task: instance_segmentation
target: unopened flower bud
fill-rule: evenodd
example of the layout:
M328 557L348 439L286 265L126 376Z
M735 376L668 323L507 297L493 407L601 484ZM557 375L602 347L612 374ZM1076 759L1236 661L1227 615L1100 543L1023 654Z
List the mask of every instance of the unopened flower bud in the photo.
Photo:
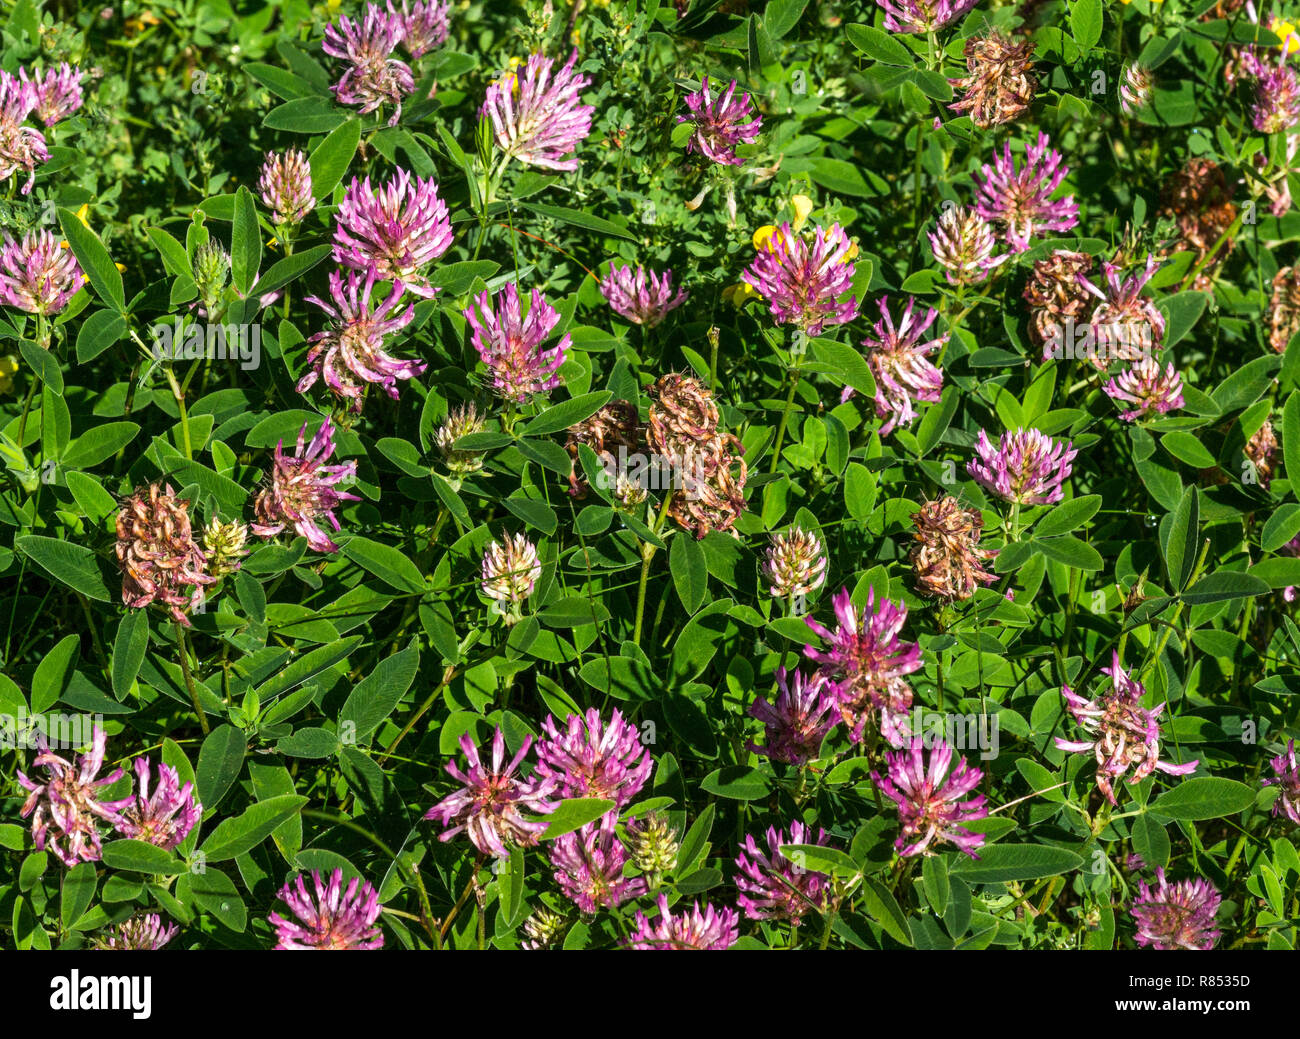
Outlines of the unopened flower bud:
M214 517L209 523L204 532L204 548L208 558L208 571L215 579L235 572L241 568L242 559L250 553L245 546L248 535L248 527L238 520L225 523Z
M448 470L458 476L481 470L483 465L483 453L475 451L456 449L454 445L461 438L483 431L485 419L477 413L475 404L471 403L452 410L434 435L434 441Z

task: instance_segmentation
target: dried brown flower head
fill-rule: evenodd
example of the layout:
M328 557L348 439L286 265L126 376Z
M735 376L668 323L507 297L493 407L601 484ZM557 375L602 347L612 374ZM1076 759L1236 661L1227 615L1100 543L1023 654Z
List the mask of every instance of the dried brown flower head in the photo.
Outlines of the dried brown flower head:
M1226 257L1232 246L1231 238L1227 239L1211 254L1219 240L1236 218L1237 210L1223 172L1212 160L1194 157L1168 179L1163 192L1162 215L1173 217L1179 229L1180 237L1176 249L1194 251L1197 264L1209 256L1204 268L1194 281L1194 288L1204 291L1211 289L1211 270Z
M951 495L938 500L927 502L912 517L916 530L910 555L919 590L947 601L970 599L979 584L988 584L996 580L995 575L983 569L983 562L995 558L998 551L979 547L983 519L977 509L964 507Z
M587 419L569 428L566 449L572 461L573 467L570 477L570 494L577 498L585 498L590 488L584 477L579 458L579 447L583 444L591 447L607 470L615 474L615 490L618 495L618 483L628 456L645 452L645 426L641 423L635 403L616 398ZM629 486L620 497L635 490Z
M1274 469L1275 458L1279 445L1271 421L1265 421L1247 443L1244 450L1245 455L1252 465L1258 483L1265 491L1269 488Z
M1083 327L1096 303L1079 282L1079 276L1089 277L1093 273L1094 261L1088 254L1065 250L1056 250L1049 256L1035 262L1023 295L1031 309L1030 335L1042 346L1053 338L1051 331L1054 326L1059 331L1071 320L1078 326Z
M962 99L948 106L955 111L968 114L976 126L986 128L1011 122L1027 109L1038 87L1038 82L1032 71L1035 45L1032 39L1017 43L1007 36L995 31L985 36L968 38L964 48L969 76L950 80L953 88L964 92Z
M1272 295L1267 314L1270 347L1277 353L1284 353L1291 339L1300 328L1300 267L1285 267L1278 271L1272 282Z
M142 608L155 601L168 605L172 616L183 625L191 625L183 607L198 607L203 598L202 586L214 583L216 579L207 573L207 558L194 540L188 509L190 501L176 498L170 485L151 484L148 488L139 489L125 501L116 521L116 554L123 573L123 602L130 608Z

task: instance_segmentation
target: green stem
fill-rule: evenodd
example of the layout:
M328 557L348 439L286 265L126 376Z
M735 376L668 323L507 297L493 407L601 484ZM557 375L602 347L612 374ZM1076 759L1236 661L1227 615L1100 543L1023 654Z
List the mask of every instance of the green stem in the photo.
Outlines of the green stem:
M209 733L209 725L204 711L200 704L189 664L189 642L183 625L178 620L174 620L175 625L182 672L185 684L198 718L202 731L205 736Z

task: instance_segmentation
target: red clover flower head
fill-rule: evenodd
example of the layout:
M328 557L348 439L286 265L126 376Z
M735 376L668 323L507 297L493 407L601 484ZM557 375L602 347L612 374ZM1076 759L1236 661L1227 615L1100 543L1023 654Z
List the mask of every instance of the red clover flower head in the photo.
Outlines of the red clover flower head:
M322 48L325 53L349 63L340 80L330 88L342 105L359 105L361 114L368 114L387 102L396 106L388 125L394 127L400 117L402 100L415 90L414 77L409 65L391 56L403 38L405 29L402 19L387 12L376 4L369 3L362 19L353 20L341 15L337 25L331 24L326 27Z
M1164 368L1151 356L1139 360L1128 369L1104 385L1102 390L1114 401L1133 405L1132 409L1121 412L1120 417L1123 421L1132 422L1164 414L1183 407L1182 378L1172 364Z
M1078 208L1073 195L1054 200L1050 198L1069 172L1059 152L1050 148L1049 136L1040 132L1036 143L1027 145L1024 164L1019 167L1012 155L1011 142L1006 142L1002 155L995 154L993 163L982 166L982 180L977 181L976 213L984 219L1003 226L1007 244L1015 253L1028 250L1031 240L1045 231L1065 231L1078 224Z
M559 171L576 171L580 161L573 153L590 131L595 107L581 103L581 91L592 82L589 78L573 71L578 56L575 48L564 66L554 72L554 60L538 52L529 57L522 72L508 71L488 87L480 115L490 119L497 145L505 155L528 165Z
M338 484L355 476L357 464L354 460L336 466L323 464L335 451L333 420L326 417L308 446L306 442L307 422L299 430L295 454L284 454L282 439L277 445L269 485L258 496L255 503L256 522L249 524L254 533L263 537L273 537L291 525L297 534L307 538L309 546L315 551L334 552L339 549L317 522L322 516L336 532L341 528L334 512L343 502L361 500L356 496L338 489Z
M600 291L615 312L629 321L652 329L662 322L669 312L677 308L687 297L686 290L679 290L674 296L671 269L658 274L643 267L619 267L616 261L600 284Z
M947 271L946 278L952 284L977 284L985 280L991 271L1009 258L1009 253L995 258L996 238L988 222L974 210L949 204L938 219L936 231L928 234L935 261Z
M968 472L986 491L1008 502L1024 505L1052 505L1063 499L1062 482L1070 476L1077 451L1069 441L1059 442L1034 429L1004 432L995 448L984 431L980 430L976 444L977 458L968 463Z
M160 950L179 933L179 927L173 924L165 924L159 914L152 913L134 916L115 926L95 938L94 948L98 950Z
M114 824L117 831L128 838L144 841L168 850L174 849L183 842L202 816L202 805L195 800L192 781L181 785L177 771L165 763L159 763L159 782L150 795L151 767L148 759L140 756L134 763L138 788L135 796L121 812L121 819Z
M53 126L82 108L83 100L80 82L82 74L80 69L65 62L56 67L50 67L30 80L35 112L47 128ZM20 78L28 82L28 75L25 69L20 69Z
M400 167L391 179L378 188L372 188L369 177L360 182L354 177L338 209L332 257L343 266L362 272L374 270L377 279L403 282L406 289L416 296L433 298L437 290L430 286L421 270L443 255L451 245L453 237L447 206L439 196L437 183L432 179L417 179Z
M971 831L962 825L988 816L983 794L967 799L982 779L984 773L957 755L957 768L952 768L954 752L950 745L940 739L926 754L924 739L914 736L910 749L887 753L888 776L872 771L872 777L878 788L898 805L901 827L895 846L902 857L931 853L931 844L947 841L972 858L978 858L976 851L984 842L986 836Z
M823 830L813 831L797 820L790 824L788 840L783 829L770 826L765 835L767 848L763 848L753 835L748 835L736 860L737 870L736 885L740 892L736 903L749 919L786 921L798 926L809 911L818 911L824 908L830 896L830 877L800 864L798 856L792 861L780 849L790 845L827 845L827 836Z
M659 915L652 923L641 911L636 913L636 928L628 943L629 948L640 950L726 950L736 943L739 936L738 926L739 918L735 910L727 908L719 910L707 902L702 910L698 901L688 910L683 909L675 915L670 911L667 896L660 893L658 900Z
M3 245L0 249L0 301L28 313L50 315L59 312L84 284L85 278L71 250L61 247L58 239L48 230L29 231L17 242L5 233Z
M449 34L449 4L435 0L417 1L412 4L405 0L401 0L400 10L394 8L392 0L387 0L387 10L389 18L398 22L402 29L402 44L413 59L418 59L428 52L446 42Z
M610 811L598 821L555 839L550 848L550 861L556 883L583 913L592 914L603 908L614 908L647 892L645 881L640 878L624 878L623 873L629 857L626 849L615 833L618 812Z
M791 674L783 667L777 670L777 681L780 693L774 704L759 696L747 711L765 725L765 746L748 743L748 749L771 760L801 766L816 759L826 735L841 721L835 685L820 670L807 677L798 669Z
M209 573L207 557L195 540L188 511L189 501L177 498L169 485L152 484L146 489L139 489L124 502L116 520L116 555L123 574L122 594L124 605L134 609L144 608L156 601L169 606L172 617L185 626L191 626L183 608L197 608L204 599L203 586L214 584L217 579Z
M911 34L922 34L943 29L955 23L975 7L978 0L876 0L885 13L884 24L886 29L892 32Z
M1273 806L1273 815L1285 814L1293 823L1300 825L1300 767L1297 763L1295 740L1290 739L1285 753L1272 758L1270 763L1276 778L1266 778L1261 781L1265 785L1275 785L1279 787L1279 795Z
M310 166L306 154L300 150L290 149L282 153L268 153L262 167L258 184L263 202L272 212L273 222L278 225L300 223L315 206Z
M679 115L676 122L693 124L693 131L687 142L687 153L698 152L713 162L722 165L742 165L744 161L735 154L736 147L756 140L762 126L762 118L754 108L747 92L736 96L737 84L735 80L720 94L709 86L708 76L704 76L699 91L688 94L686 99L689 115Z
M925 335L938 317L937 309L928 308L923 316L914 319L915 300L909 297L900 322L896 326L889 310L887 296L877 301L882 317L862 344L868 348L866 358L876 384L875 405L877 416L885 420L880 427L880 436L886 436L899 425L907 426L918 417L915 402L939 402L944 373L927 358L948 343L948 333L925 340ZM853 394L851 386L843 394L844 399Z
M846 323L855 316L857 308L856 296L841 302L841 297L850 290L855 267L851 260L858 250L837 223L827 229L815 228L807 236L795 233L788 222L763 238L762 232L755 236L756 256L741 278L767 300L772 315L776 322L795 325L808 336L819 336L826 326Z
M333 326L312 336L306 362L311 367L297 384L298 392L304 392L321 377L333 393L352 402L352 410L360 412L365 384L372 383L382 386L391 398L398 399L397 381L410 379L426 371L427 363L417 360L400 360L387 353L384 347L385 337L404 329L413 318L414 306L399 309L405 290L402 281L393 282L390 294L372 310L371 297L376 278L373 268L363 278L355 271L343 272L336 269L329 277L330 299L308 296L305 301L321 308L333 319Z
M608 722L603 721L598 710L591 707L584 716L570 714L562 730L550 715L542 724L543 736L537 744L537 776L554 780L558 793L565 798L599 798L613 800L620 809L632 801L648 780L654 765L653 758L641 741L639 730L615 708Z
M474 299L474 304L463 312L472 332L473 345L491 372L493 389L504 399L522 403L559 385L561 378L556 374L564 361L572 340L566 332L553 346L544 348L542 344L559 321L560 314L549 305L539 290L533 289L527 316L521 314L521 302L517 285L511 281L498 293L495 309L486 290Z
M299 874L295 882L287 882L277 895L289 909L294 920L273 911L267 918L278 936L275 950L317 951L357 950L367 951L381 949L385 943L382 931L376 924L382 910L376 889L360 877L353 877L344 888L342 868L335 868L326 881L319 871L313 870L311 876L314 891L309 891L303 874Z
M1213 948L1221 932L1215 928L1215 919L1221 900L1219 893L1209 882L1199 877L1171 884L1167 882L1163 868L1156 867L1157 885L1153 890L1145 881L1139 882L1139 894L1132 903L1131 911L1137 929L1135 937L1138 945L1163 950L1177 949L1207 951Z
M444 828L439 839L445 842L464 831L480 853L498 858L509 857L511 846L534 846L549 824L524 816L525 811L538 815L550 814L559 804L547 798L557 787L557 779L538 775L527 781L516 775L534 740L526 735L519 750L507 764L505 741L501 727L496 727L490 764L484 764L470 734L463 734L459 741L469 769L462 771L453 761L446 764L446 772L463 785L427 811L423 818L440 822Z
M1140 701L1146 693L1143 685L1122 668L1118 652L1113 652L1112 667L1101 669L1112 681L1092 702L1076 694L1067 685L1061 688L1068 710L1090 739L1074 741L1056 737L1055 744L1060 749L1071 752L1093 752L1097 763L1097 786L1112 805L1118 804L1112 782L1134 768L1128 783L1136 784L1156 770L1173 775L1187 775L1196 769L1198 760L1177 764L1159 760L1159 716L1164 710L1164 703L1152 709L1143 708Z
M45 137L35 128L23 124L37 106L38 100L33 84L25 79L0 70L0 180L7 179L19 170L25 170L30 176L20 192L24 195L29 194L33 186L36 166L49 160Z
M121 810L133 802L130 797L115 801L101 801L102 790L116 783L125 773L120 767L101 778L97 778L104 762L108 734L101 727L95 726L90 749L78 757L75 764L53 753L42 735L37 735L38 753L32 763L34 767L42 767L48 772L44 783L37 783L20 770L15 773L19 784L29 792L19 815L24 818L31 816L34 843L37 850L47 850L67 866L100 860L102 844L97 821L118 824Z

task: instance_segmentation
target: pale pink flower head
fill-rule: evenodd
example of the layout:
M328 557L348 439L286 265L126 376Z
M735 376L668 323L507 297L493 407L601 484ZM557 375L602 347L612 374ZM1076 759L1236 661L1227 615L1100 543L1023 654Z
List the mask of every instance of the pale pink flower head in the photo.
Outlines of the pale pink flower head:
M693 123L693 131L686 145L687 153L698 152L713 162L723 165L742 165L744 160L736 156L735 150L739 145L752 143L758 136L763 120L751 103L750 96L743 92L737 97L737 84L734 79L721 94L710 88L708 77L704 76L699 91L688 94L686 99L689 115L678 115L677 123Z
M937 402L940 398L943 381L943 372L929 360L929 355L941 349L950 339L947 333L926 340L925 335L938 317L937 309L928 308L923 316L914 317L915 300L909 296L901 321L896 326L888 307L888 297L882 297L878 304L882 316L863 343L867 348L866 359L876 384L875 407L877 416L885 420L880 428L880 436L886 436L899 425L908 426L919 414L914 405L920 402ZM854 394L851 386L842 393L842 401Z
M1294 68L1284 62L1262 68L1256 84L1256 95L1252 110L1252 122L1255 130L1263 134L1283 133L1300 123L1300 80Z
M774 705L759 696L748 710L749 714L763 723L765 730L765 745L747 744L748 750L772 760L800 766L816 759L825 738L841 720L835 686L822 672L815 672L808 678L798 669L791 674L783 667L777 671L777 681L780 693Z
M369 3L362 19L353 20L341 15L337 25L331 24L326 27L322 48L325 53L349 63L339 82L330 87L340 104L360 106L362 115L374 111L384 104L394 104L395 110L388 125L395 125L400 117L402 100L415 90L414 78L409 65L391 56L403 37L405 28L401 18L390 14L376 4Z
M1133 422L1164 414L1183 407L1182 378L1172 364L1163 368L1153 357L1144 357L1102 387L1106 395L1119 404L1131 404L1131 408L1120 413L1122 421Z
M1124 67L1119 88L1120 106L1122 112L1127 116L1133 116L1137 111L1148 107L1151 102L1153 90L1153 81L1149 71L1136 62L1131 62Z
M636 915L636 928L628 943L629 948L639 950L726 950L736 943L739 936L738 924L739 918L735 910L727 908L719 910L707 902L702 910L698 901L688 910L683 909L675 915L670 911L667 896L660 893L658 900L659 916L652 922L639 910Z
M23 124L37 106L37 96L33 85L25 79L0 71L0 180L6 180L20 169L30 175L20 193L28 195L33 187L36 165L49 161L45 138L38 129Z
M263 202L272 212L274 224L299 224L315 206L309 161L305 153L297 149L290 149L282 153L268 153L262 167L258 184Z
M609 811L596 823L590 823L573 832L560 836L551 844L550 859L556 883L583 913L593 914L602 908L614 908L646 892L646 882L640 878L624 878L623 873L629 857L626 849L616 835L617 812Z
M549 824L523 814L542 815L554 812L559 803L548 799L557 786L556 778L538 776L525 780L516 774L533 742L531 736L525 737L519 750L507 764L505 740L501 727L496 727L490 764L484 764L470 734L462 734L459 744L467 759L468 771L463 771L452 761L446 765L446 771L463 786L428 810L423 818L440 822L445 827L439 838L445 842L464 831L480 854L501 858L509 857L511 846L527 847L535 845Z
M671 269L658 274L643 267L619 267L616 262L611 264L610 271L600 283L600 291L615 312L634 323L651 329L661 323L668 313L677 308L687 297L686 290L673 291Z
M943 29L955 23L975 7L978 0L877 0L877 4L885 12L884 25L889 31L909 34L926 33Z
M769 592L773 597L788 600L806 596L824 584L828 564L822 543L816 535L795 525L788 532L772 534L761 569L769 581Z
M402 44L412 58L418 60L421 56L446 42L449 34L449 4L433 0L410 3L406 0L402 0L400 10L395 9L391 0L387 0L387 11L390 19L397 20L402 29Z
M1215 926L1215 919L1221 900L1219 893L1209 882L1199 877L1171 884L1167 882L1163 868L1156 867L1157 884L1154 889L1140 881L1138 897L1132 902L1131 911L1137 929L1135 937L1138 945L1161 950L1188 950L1207 951L1213 948L1221 933Z
M509 70L488 87L480 115L490 119L497 145L503 153L527 165L558 171L577 170L580 160L572 154L590 132L594 106L581 104L581 91L592 82L589 78L573 71L578 56L575 48L564 66L553 72L554 60L538 52L529 57L521 73Z
M1078 207L1072 195L1054 201L1051 197L1069 172L1060 153L1051 147L1048 135L1040 132L1036 143L1027 144L1024 165L1017 167L1009 140L1000 156L995 153L993 163L982 166L982 179L977 179L976 213L984 219L1003 227L1006 242L1013 252L1027 252L1032 239L1047 231L1065 231L1078 224Z
M363 278L355 271L343 272L336 269L329 277L330 298L306 297L305 302L315 304L333 319L331 327L310 337L311 348L305 361L310 367L297 384L297 391L304 392L321 377L333 393L352 402L352 410L360 412L365 386L372 383L381 386L392 399L399 399L397 380L407 380L423 373L428 366L421 360L398 360L385 350L385 338L405 328L413 318L414 308L409 305L402 311L400 304L405 291L402 281L394 281L389 296L372 309L371 296L376 276L372 268Z
M789 223L785 223L764 238L756 235L756 256L742 276L742 280L753 288L767 301L772 317L779 323L795 325L808 336L818 336L828 326L842 324L852 320L858 310L856 297L842 298L851 288L855 267L852 260L858 249L837 223L826 229L814 228L810 234L795 233Z
M99 820L112 825L120 821L120 811L133 802L130 797L115 801L103 801L101 791L117 782L124 774L120 767L101 778L97 778L104 762L107 740L105 729L95 726L90 749L78 757L75 764L53 753L41 733L36 736L38 752L32 763L33 767L43 767L48 775L42 784L30 779L20 770L16 771L17 782L29 793L20 812L22 818L32 817L32 832L36 850L47 850L68 867L101 860L102 842L98 827Z
M128 838L144 841L170 851L182 843L202 816L202 805L195 800L192 782L181 785L177 771L165 763L159 763L159 780L151 795L151 767L148 759L140 756L134 763L138 789L135 796L121 812L121 818L114 824L117 831Z
M282 439L277 445L269 484L258 496L255 503L256 521L249 526L260 537L273 537L289 526L306 539L313 550L334 553L338 548L317 522L323 517L335 531L341 529L334 511L346 501L359 501L358 497L338 489L338 484L356 476L357 462L351 461L337 465L324 464L335 451L333 419L326 418L308 446L306 440L307 422L299 430L295 454L285 455Z
M463 313L472 331L473 345L491 373L493 389L504 399L522 403L559 385L560 379L557 372L564 362L572 338L566 333L552 346L543 348L543 343L559 320L559 313L547 303L539 290L533 289L527 316L522 315L518 287L511 281L498 294L494 310L490 295L484 290Z
M859 611L853 604L849 590L845 587L833 598L837 628L833 632L812 618L806 618L807 626L828 644L824 651L807 644L803 655L820 665L820 672L835 683L839 711L855 742L861 742L867 722L874 719L879 729L890 743L898 746L906 731L906 716L912 705L912 691L904 677L924 666L919 644L903 642L899 637L907 617L907 606L882 597L877 601L874 588L869 591L866 605Z
M766 849L752 835L748 835L735 861L737 866L736 885L741 893L736 900L738 905L749 919L787 921L798 927L805 915L825 909L830 895L830 877L782 854L781 847L791 845L827 845L827 835L820 829L815 833L798 820L790 823L788 839L783 829L771 827L766 831Z
M1261 781L1263 785L1276 785L1279 789L1279 795L1273 806L1273 816L1283 814L1296 825L1300 825L1300 765L1298 765L1294 739L1290 739L1285 752L1271 759L1270 764L1276 778L1266 778Z
M961 756L956 756L957 766L953 768L954 751L950 745L939 739L927 754L923 738L913 737L910 749L887 753L888 776L872 771L872 777L878 788L898 805L901 829L895 845L902 857L932 853L931 844L947 842L973 858L979 858L975 851L985 842L985 835L970 831L964 824L987 817L984 795L967 798L983 778L983 771L972 767Z
M536 547L522 532L511 536L504 533L501 541L492 540L485 549L481 563L481 588L484 594L503 606L520 604L532 594L543 570Z
M48 315L59 312L84 284L85 278L71 249L61 248L58 239L48 230L29 231L17 242L5 233L3 245L0 249L0 301L28 313Z
M94 948L98 950L119 950L150 951L162 949L179 933L179 926L165 923L159 914L152 913L135 916L110 928L94 940Z
M1135 785L1156 770L1171 775L1185 775L1194 771L1199 763L1196 759L1180 765L1159 760L1159 717L1166 705L1162 704L1151 710L1140 705L1145 692L1143 685L1122 668L1118 653L1113 651L1112 667L1101 669L1111 680L1092 702L1076 694L1067 686L1061 687L1067 708L1089 739L1072 741L1056 736L1055 745L1061 750L1093 754L1097 764L1097 787L1113 806L1118 802L1111 783L1133 769L1128 782Z
M290 911L292 919L274 911L267 917L277 936L276 950L310 951L377 950L384 946L384 935L376 922L383 910L376 888L359 877L353 877L344 887L342 868L335 868L326 881L318 870L311 873L313 891L309 891L303 874L298 875L295 882L287 882L277 895Z
M1009 258L1009 253L995 258L996 238L988 222L976 212L965 207L948 205L938 219L936 230L928 235L936 263L945 269L947 280L952 284L977 284L985 280L991 271Z
M53 126L82 108L83 100L80 82L82 74L79 69L65 62L56 67L51 67L30 79L35 111L46 127ZM25 69L20 69L20 78L27 82L28 75Z
M550 715L542 724L543 737L537 744L537 776L552 779L560 796L567 798L598 798L612 800L620 809L630 803L647 782L654 765L653 758L641 741L638 729L615 708L608 722L603 721L598 710L591 707L584 716L569 715L562 730Z
M437 290L429 285L423 269L446 252L453 238L447 207L439 196L437 183L432 179L418 179L399 167L391 179L378 188L372 188L369 177L360 182L354 177L338 209L335 230L333 256L338 263L363 273L373 269L378 279L402 282L407 290L419 297L433 298Z
M977 458L968 462L967 471L986 491L1008 502L1024 505L1052 505L1063 499L1062 483L1070 476L1077 451L1070 441L1059 442L1035 429L1003 432L996 448L982 429L976 443Z

